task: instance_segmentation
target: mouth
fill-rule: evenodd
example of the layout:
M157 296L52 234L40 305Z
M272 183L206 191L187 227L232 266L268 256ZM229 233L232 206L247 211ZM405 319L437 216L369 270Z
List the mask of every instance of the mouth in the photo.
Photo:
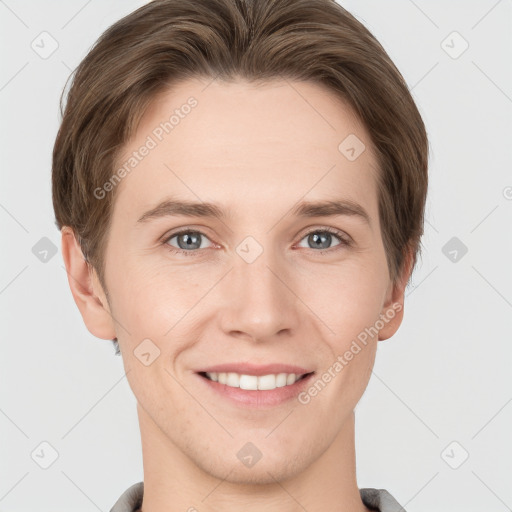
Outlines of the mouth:
M296 383L307 378L315 372L310 372L301 374L289 373L284 373L261 375L242 374L231 372L197 372L200 376L212 382L216 382L225 386L250 391L269 391L281 388L292 386Z
M228 362L195 369L195 373L202 384L205 394L213 397L218 397L236 407L256 409L267 409L286 404L295 399L310 384L315 373L311 368L280 362L261 364L246 361Z
M262 370L258 376L248 373L222 372L204 371L196 372L197 377L204 385L205 396L213 392L212 397L218 397L237 408L264 410L282 406L297 399L298 395L311 383L315 372L299 373L270 373Z

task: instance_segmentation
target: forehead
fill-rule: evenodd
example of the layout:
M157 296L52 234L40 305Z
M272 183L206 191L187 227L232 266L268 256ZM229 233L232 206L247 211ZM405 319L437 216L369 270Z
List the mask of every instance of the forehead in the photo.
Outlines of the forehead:
M234 211L242 207L248 215L272 210L272 205L281 202L280 210L292 206L302 198L307 200L344 198L367 203L367 209L376 211L376 177L377 165L368 133L350 107L325 87L314 83L278 80L262 83L187 80L174 85L171 90L157 96L143 116L136 131L118 159L118 167L132 159L133 164L117 187L115 209L123 215L133 217L169 196L222 203ZM358 153L365 150L354 160L353 152L343 153L353 148ZM139 151L145 146L149 148L142 158Z

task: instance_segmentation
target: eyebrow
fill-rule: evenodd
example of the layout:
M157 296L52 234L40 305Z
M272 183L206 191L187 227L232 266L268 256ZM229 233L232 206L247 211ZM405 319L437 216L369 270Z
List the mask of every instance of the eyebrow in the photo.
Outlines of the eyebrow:
M145 212L138 220L140 224L154 219L171 216L209 217L221 220L230 217L230 211L225 211L218 205L214 203L184 201L180 200L166 199L153 208ZM369 215L361 205L351 200L328 200L326 201L304 202L299 203L291 210L291 214L298 217L322 217L343 215L359 217L371 227L371 220Z

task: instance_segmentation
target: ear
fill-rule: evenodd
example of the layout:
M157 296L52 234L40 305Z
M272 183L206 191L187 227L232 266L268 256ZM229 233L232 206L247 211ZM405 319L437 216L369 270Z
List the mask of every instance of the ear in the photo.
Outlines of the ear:
M61 231L62 239L62 254L65 265L71 292L89 332L98 338L111 340L116 337L113 319L111 315L106 295L93 268L85 259L79 244L72 229L68 226L64 226Z
M404 301L405 289L411 273L414 259L414 255L412 250L408 249L405 255L401 273L395 281L390 283L387 292L385 303L380 316L385 325L379 332L378 341L386 340L395 334L402 322L404 310Z

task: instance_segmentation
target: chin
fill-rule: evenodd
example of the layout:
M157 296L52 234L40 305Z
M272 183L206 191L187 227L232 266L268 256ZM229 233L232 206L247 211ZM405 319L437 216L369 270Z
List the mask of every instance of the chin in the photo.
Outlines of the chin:
M263 465L263 461L259 461L257 465L251 468L242 467L242 464L236 464L234 468L225 472L229 474L211 475L226 482L238 485L267 485L288 480L296 475L296 471L285 461L281 464L267 464Z
M301 473L312 461L306 460L304 453L292 456L284 453L279 454L273 451L271 455L267 456L263 453L258 461L251 466L247 466L240 460L235 453L233 457L226 458L222 458L220 453L216 463L212 463L211 459L207 461L195 461L196 465L202 468L205 472L218 479L230 483L240 485L262 485L275 484L279 482L285 481ZM299 446L298 451L302 451Z

